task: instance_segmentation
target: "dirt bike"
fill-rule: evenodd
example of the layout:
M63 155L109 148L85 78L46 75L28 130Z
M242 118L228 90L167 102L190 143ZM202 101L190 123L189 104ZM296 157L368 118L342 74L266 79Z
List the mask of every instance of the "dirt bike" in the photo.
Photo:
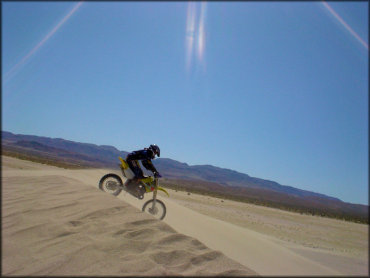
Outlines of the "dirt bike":
M166 213L166 206L162 201L157 199L157 191L159 190L165 192L169 196L168 192L159 185L158 177L149 176L136 180L132 180L135 176L133 172L129 167L126 161L120 157L119 158L121 162L119 165L123 175L127 180L123 183L121 177L116 174L112 173L107 174L102 177L99 182L99 188L103 191L111 194L115 196L119 195L123 189L124 190L136 198L140 199L140 200L144 198L144 194L147 193L153 192L153 198L144 203L141 211L146 212L161 220L165 217Z

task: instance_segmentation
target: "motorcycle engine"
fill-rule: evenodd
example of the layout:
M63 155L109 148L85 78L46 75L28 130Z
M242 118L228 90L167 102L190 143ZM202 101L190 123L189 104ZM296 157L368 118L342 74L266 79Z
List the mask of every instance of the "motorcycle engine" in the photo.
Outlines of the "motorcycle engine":
M129 182L126 186L129 193L133 195L135 197L139 199L143 199L146 191L144 186L135 182Z

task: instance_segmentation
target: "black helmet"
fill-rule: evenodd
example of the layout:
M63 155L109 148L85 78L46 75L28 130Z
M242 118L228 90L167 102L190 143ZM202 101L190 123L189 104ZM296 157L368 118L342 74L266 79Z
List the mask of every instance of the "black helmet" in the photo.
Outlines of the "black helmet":
M149 147L149 149L153 151L153 153L157 155L159 158L160 156L160 149L157 145L153 144L152 143Z

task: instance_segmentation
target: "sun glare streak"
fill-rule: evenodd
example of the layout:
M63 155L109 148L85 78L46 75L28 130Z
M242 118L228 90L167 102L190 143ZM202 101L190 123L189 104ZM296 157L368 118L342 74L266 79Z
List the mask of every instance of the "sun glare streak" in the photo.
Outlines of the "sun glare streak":
M201 63L203 60L203 58L205 46L205 30L204 26L205 14L205 2L202 2L201 5L201 9L199 26L198 33L198 57Z
M62 26L75 12L79 9L83 2L82 1L78 3L77 3L69 13L51 30L36 46L15 65L4 75L5 83L9 80L10 75L13 73L23 65L24 65L29 58L33 55L51 38Z
M206 38L205 26L206 8L206 2L201 2L200 7L200 11L197 10L199 4L194 2L189 2L187 10L186 31L185 41L186 47L186 70L189 72L192 66L193 56L194 51L197 58L196 60L205 70L205 63L204 59Z
M189 2L188 5L187 13L186 32L186 66L187 70L190 70L192 58L193 49L195 33L195 14L196 10L195 9L195 5L193 2Z
M327 10L336 18L349 33L353 36L368 50L369 50L368 42L367 44L350 26L340 17L326 1L323 1L322 3Z

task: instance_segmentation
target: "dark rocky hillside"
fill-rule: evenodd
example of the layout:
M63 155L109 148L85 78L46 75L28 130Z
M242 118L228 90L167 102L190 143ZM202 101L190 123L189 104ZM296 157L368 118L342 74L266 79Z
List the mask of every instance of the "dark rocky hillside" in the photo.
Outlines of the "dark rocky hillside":
M154 160L154 164L166 181L174 182L179 186L194 190L213 192L220 194L227 194L236 199L248 200L255 203L288 209L299 208L305 211L315 211L322 214L328 213L339 215L361 215L361 219L368 218L368 206L346 203L336 198L317 193L299 189L294 187L282 185L276 182L250 176L233 170L207 165L191 165L167 158L159 158ZM8 132L2 130L2 148L3 154L41 160L53 163L59 162L68 167L96 167L117 168L119 162L118 157L126 157L127 151L120 151L113 146L99 145L75 142L58 138L52 138L28 135L19 135Z

